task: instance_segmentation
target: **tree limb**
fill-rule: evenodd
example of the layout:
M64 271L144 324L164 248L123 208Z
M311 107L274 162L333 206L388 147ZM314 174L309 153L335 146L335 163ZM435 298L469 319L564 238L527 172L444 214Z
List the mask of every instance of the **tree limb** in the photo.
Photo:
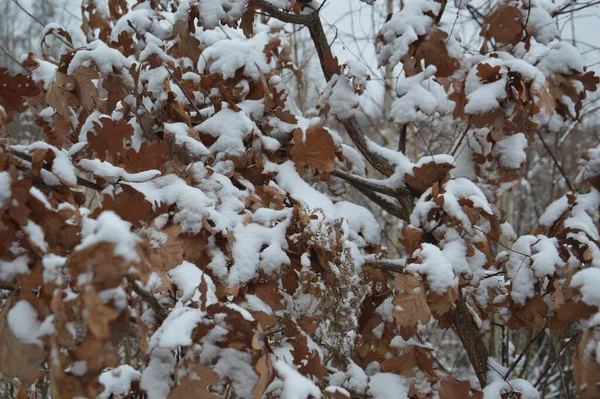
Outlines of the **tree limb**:
M143 301L147 303L156 315L157 317L162 318L166 317L167 311L162 307L158 301L151 292L144 289L135 282L131 284L133 290Z
M317 11L309 14L302 14L298 15L285 12L264 0L255 0L256 4L264 10L269 15L284 22L303 25L308 28L313 42L320 60L322 71L328 83L336 72L332 67L335 59L333 55ZM339 121L344 127L357 148L361 153L374 168L385 176L391 176L395 170L395 166L385 158L369 149L366 136L354 116L347 119Z
M83 187L89 188L99 192L105 189L96 183L83 178L77 176L77 184ZM12 155L18 158L31 163L33 158L27 154L22 153L15 150L11 148ZM44 163L43 168L45 170L52 172L51 168L48 164Z

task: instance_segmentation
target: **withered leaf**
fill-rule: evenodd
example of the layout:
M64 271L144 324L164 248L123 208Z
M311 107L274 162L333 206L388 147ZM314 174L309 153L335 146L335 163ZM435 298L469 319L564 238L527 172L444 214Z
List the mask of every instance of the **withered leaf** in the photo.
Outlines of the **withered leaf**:
M0 68L0 105L6 113L11 114L14 112L23 112L26 108L25 102L27 97L33 97L39 94L39 89L33 80L27 76L20 74L13 76L9 74L8 70L4 68Z
M41 374L40 367L46 356L46 351L36 344L27 344L23 343L16 338L8 324L7 317L9 311L12 305L12 300L10 299L5 303L0 315L0 371L5 377L12 378L18 378L24 383L29 384L34 383Z
M431 311L427 303L425 289L422 282L418 281L415 277L409 274L400 274L394 281L394 286L398 291L395 295L392 303L395 307L392 313L397 325L401 326L401 335L406 341L415 334L418 323L425 324L431 319Z
M108 159L117 159L119 155L124 155L126 151L126 142L131 140L132 135L134 131L133 127L124 120L115 121L111 118L103 117L99 122L93 122L94 128L94 132L88 132L87 136L88 144L88 149L92 150L100 160L104 161Z
M506 43L515 44L519 42L523 36L524 30L524 23L522 19L521 11L519 8L505 4L501 4L494 10L485 16L481 36L484 36L487 40L494 39L499 43L505 44Z
M449 163L437 163L433 161L422 165L413 167L413 175L406 173L404 176L406 182L409 187L417 193L421 194L431 187L434 183L443 181L443 180L448 178L448 173L454 166Z
M324 127L316 126L308 128L304 134L299 128L294 131L294 146L291 152L291 157L294 162L300 174L304 174L306 166L312 166L324 172L332 172L334 169L335 146L331 136Z

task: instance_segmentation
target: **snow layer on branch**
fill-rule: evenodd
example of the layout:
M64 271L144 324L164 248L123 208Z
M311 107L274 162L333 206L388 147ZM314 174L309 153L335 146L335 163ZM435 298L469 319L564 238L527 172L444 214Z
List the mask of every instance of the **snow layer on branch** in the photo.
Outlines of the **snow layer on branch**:
M144 34L148 32L161 39L166 39L171 30L161 25L160 21L156 12L150 8L137 7L136 9L131 10L120 18L115 24L111 33L111 41L118 41L118 37L122 32L126 32L133 36L135 32L128 22L129 20L140 34Z
M423 243L420 248L414 252L413 256L420 259L422 263L411 263L406 266L406 271L413 273L418 273L426 275L427 280L432 290L439 294L443 294L451 287L458 285L458 279L455 274L453 266L443 252L437 247L431 244ZM447 252L451 255L451 249Z
M571 286L579 289L582 295L583 301L588 305L600 307L600 290L597 288L600 287L600 269L594 268L587 268L576 273L573 277L571 282Z
M52 162L51 170L53 174L66 184L73 186L77 185L77 178L75 173L75 169L67 153L62 151L55 147L44 142L39 141L26 146L18 145L12 146L15 150L33 155L35 150L48 150L53 152L55 156Z
M168 274L171 280L178 289L178 298L180 302L184 303L190 300L195 302L202 301L207 306L218 302L217 298L215 294L216 288L210 276L206 274L195 265L187 261L183 261L182 263L173 269L169 270ZM199 288L204 279L207 287L206 294L206 298L201 298L201 293Z
M89 67L92 63L96 65L102 75L107 75L112 73L116 70L129 69L133 63L119 51L108 47L105 43L100 40L95 40L87 45L85 49L82 49L76 52L68 68L67 73L71 76L75 70L81 66Z
M373 399L388 399L392 398L399 399L408 399L408 391L407 386L409 383L406 379L399 375L390 373L378 373L370 377L368 393L372 396Z
M527 300L535 295L535 285L539 279L553 275L556 271L557 267L560 268L564 266L564 262L558 252L558 243L556 238L551 238L541 235L535 236L527 235L521 237L513 244L506 267L507 272L506 277L511 280L511 296L515 303L523 305Z
M77 164L83 169L97 176L102 177L107 180L114 182L118 179L122 179L126 181L135 182L143 182L156 177L162 173L157 170L149 170L137 173L128 173L123 168L112 165L110 162L97 159L83 159Z
M114 244L114 254L130 262L139 262L140 259L136 249L137 245L141 240L138 236L131 232L131 224L121 219L117 214L112 211L103 211L96 219L86 218L83 222L83 227L82 231L83 237L82 242L74 249L81 250L100 243L109 243Z
M148 366L143 370L141 379L140 386L147 394L149 399L166 399L174 384L171 377L173 373L176 362L175 356L168 349L158 348L152 351Z
M28 266L29 258L26 254L18 257L11 261L6 261L0 260L0 281L10 282L19 274L26 274L30 272Z
M197 131L208 134L218 139L210 148L210 152L218 154L218 159L227 156L238 156L243 155L246 151L244 140L254 129L254 124L244 111L236 112L230 109L224 108L208 119L195 127Z
M106 389L96 398L99 399L108 399L111 397L119 397L127 395L131 389L131 384L134 382L140 381L141 377L141 373L128 365L122 365L118 367L101 373L98 380Z
M4 208L9 202L12 196L11 190L11 186L12 180L10 177L10 173L5 171L0 171L0 208Z
M184 306L180 306L172 310L157 330L152 336L149 343L150 350L157 348L173 349L182 346L188 346L192 344L192 333L196 326L204 321L206 314L201 310Z
M443 87L434 80L430 78L435 74L436 70L435 66L431 65L422 72L414 76L405 78L400 81L396 90L399 98L394 101L392 105L390 115L396 124L405 124L416 120L419 111L428 115L432 115L436 111L443 115L449 112L453 109L453 102L449 101Z
M16 338L21 342L28 344L36 344L43 348L43 343L39 338L42 336L54 333L54 329L53 322L54 316L48 316L42 324L38 319L38 314L34 307L26 300L19 300L8 312L7 317L8 325Z
M196 234L202 229L202 221L208 214L208 207L212 207L213 203L204 192L197 188L190 186L182 179L174 175L168 175L159 177L150 181L142 183L126 183L144 195L147 201L151 202L156 206L162 203L170 205L176 204L178 208L173 220L176 223L181 224L183 232L188 232Z
M339 120L345 120L355 115L355 109L358 107L360 99L346 76L336 74L331 78L318 101L318 107L329 110L329 113Z
M245 11L248 0L199 0L198 4L200 20L199 21L199 25L206 29L215 29L221 20L229 24L232 24L239 20Z
M283 381L283 388L280 397L283 399L306 399L310 397L317 399L321 398L321 391L316 385L282 360L278 360L273 365L274 368L278 375Z
M283 264L289 264L290 260L284 250L287 249L286 232L291 220L292 210L286 209L278 211L263 208L256 211L254 219L260 218L261 213L271 213L266 225L255 223L237 225L233 232L236 239L232 248L233 264L229 271L228 282L230 286L251 281L256 275L257 271L261 271L268 275L274 272ZM276 223L273 227L269 226Z
M410 45L417 40L419 36L425 35L433 23L432 17L424 14L431 12L436 15L439 12L440 4L434 1L424 0L413 0L405 3L404 8L400 11L394 14L391 19L383 25L380 34L383 40L377 44L378 58L381 66L387 62L394 66L407 54Z
M495 150L499 155L499 161L504 168L508 170L518 170L526 159L525 149L528 147L528 143L527 139L523 133L519 133L512 135L503 137L500 141L496 143Z
M198 62L198 70L210 73L221 73L225 79L234 77L238 69L242 69L243 75L256 81L260 80L262 76L270 71L265 55L263 51L268 39L267 34L259 34L250 39L244 40L221 40L208 47L202 54Z
M335 204L335 206L338 210L340 215L341 215L345 218L349 225L350 229L362 235L366 242L373 244L380 243L381 231L380 227L372 213L364 207L347 201L340 201Z
M175 137L175 141L177 145L183 146L194 155L199 156L205 156L210 154L210 151L205 147L203 143L189 136L188 130L188 126L184 123L178 122L180 123L165 123L164 128L167 132L172 133Z

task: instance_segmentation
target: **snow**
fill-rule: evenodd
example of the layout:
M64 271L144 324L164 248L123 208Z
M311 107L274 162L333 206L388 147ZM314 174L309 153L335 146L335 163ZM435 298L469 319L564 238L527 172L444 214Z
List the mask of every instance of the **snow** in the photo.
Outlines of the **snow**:
M260 80L263 75L267 74L270 70L263 50L266 43L266 35L259 34L251 39L245 40L221 40L208 47L204 51L198 62L198 70L202 72L210 73L221 73L224 79L233 78L238 70L242 69L243 75L256 81Z
M525 151L528 147L528 143L527 139L523 133L518 133L510 136L506 136L496 143L495 150L499 155L500 164L506 169L511 170L518 170L526 159L526 155Z
M369 384L369 379L362 368L357 365L351 360L348 361L347 371L346 375L348 379L343 386L353 391L362 392L366 392L368 388Z
M390 115L396 124L402 125L416 120L419 112L422 112L428 115L433 115L434 112L438 112L443 115L453 110L453 102L449 101L444 89L441 85L431 78L435 74L436 68L430 64L424 71L413 76L402 79L398 82L396 90L399 98L394 101L391 108Z
M229 271L228 282L230 286L247 282L253 279L259 270L269 275L278 270L281 265L291 263L284 250L287 249L286 232L291 220L292 209L286 209L277 213L280 220L274 227L268 227L255 223L245 224L238 224L233 231L236 240L233 244L232 251L233 263Z
M501 78L491 83L482 83L479 76L477 76L478 71L475 65L468 74L465 86L465 92L467 99L467 103L464 109L465 113L470 114L483 114L492 111L500 106L499 102L507 98L507 94L506 87L507 83L506 70L501 71ZM489 59L481 64L487 64L493 67L502 65L502 61L498 59Z
M217 27L219 21L223 21L227 23L233 23L239 20L245 11L248 0L199 0L198 5L200 18L199 25L206 29L213 29Z
M376 244L380 242L381 235L381 231L380 227L372 213L364 207L347 201L341 201L334 204L339 213L348 223L351 230L361 234L365 241L372 244Z
M42 83L45 90L49 90L51 84L54 83L56 77L56 73L58 66L44 60L36 59L38 66L32 70L31 77L36 83Z
M26 274L30 272L28 266L29 258L26 254L18 257L11 261L6 261L0 260L0 281L10 282L19 274Z
M511 296L516 304L525 304L526 300L535 295L535 285L538 279L554 275L557 269L564 267L564 262L560 256L558 250L558 243L556 238L551 238L541 235L536 236L526 235L518 238L512 247L506 267L507 272L506 277L511 280Z
M9 172L4 171L0 171L0 208L3 208L7 206L12 196L11 188L12 180Z
M336 74L331 78L318 101L318 108L325 109L328 107L330 114L339 120L343 120L348 119L355 115L355 110L359 105L359 97L346 76Z
M306 399L310 398L319 399L321 396L321 391L314 383L303 376L282 360L274 362L273 366L278 375L283 381L283 388L280 397L283 399Z
M258 377L251 365L251 359L248 353L239 351L231 348L227 348L219 351L219 358L213 370L218 373L221 379L221 385L225 381L229 380L235 392L237 397L244 399L253 399L252 390L258 381Z
M42 324L38 319L38 313L28 301L20 300L8 311L7 318L8 325L16 338L21 342L28 344L35 344L43 348L43 343L39 338L42 336L55 333L53 324L54 316L48 316Z
M67 260L66 258L53 254L46 254L42 259L42 263L44 268L43 275L44 283L48 283L53 282L57 284L61 283L62 270Z
M215 154L220 158L227 156L239 156L244 154L247 150L243 140L248 135L253 131L255 126L251 119L242 111L238 112L225 108L214 115L194 128L196 131L211 135L213 137L217 138L217 141L210 147L210 151ZM178 132L176 136L181 136Z
M412 273L416 273L425 274L431 290L439 294L443 294L451 287L458 285L458 278L455 276L453 266L448 260L442 251L437 247L431 244L423 243L420 248L413 253L413 257L421 259L422 263L412 263L407 265L405 270Z
M550 227L568 210L569 206L568 200L566 196L563 196L549 205L545 211L539 219L539 223L545 226Z
M600 290L598 290L600 282L600 269L594 268L587 268L576 273L571 280L571 286L575 288L579 288L580 293L581 291L583 301L587 304L600 307Z
M182 146L188 150L192 154L198 156L203 156L210 155L210 151L205 147L203 143L189 136L188 130L188 126L184 123L165 123L164 126L165 131L174 135L175 139L175 143Z
M112 397L126 396L130 391L132 382L140 381L141 377L141 373L128 365L123 365L101 373L98 380L105 388L101 394L97 396L97 399L108 399Z
M84 237L82 241L74 250L82 250L103 242L114 244L114 254L121 257L129 262L139 262L140 258L136 249L137 245L141 241L139 237L130 231L131 224L121 219L117 214L112 211L103 211L95 220L86 218L84 222L87 225L83 230Z
M171 377L174 371L176 359L169 349L156 348L152 353L148 366L143 370L140 382L140 387L145 391L149 399L166 399L174 383Z
M175 349L179 346L188 346L192 344L192 333L196 326L204 321L206 314L201 310L183 306L179 306L171 311L167 317L151 338L149 342L149 346L150 350L157 348Z
M183 233L190 232L196 234L202 229L202 222L204 218L208 213L207 207L211 206L212 202L203 191L189 185L182 179L174 175L167 175L142 183L125 183L143 194L149 202L157 206L163 203L170 205L176 204L178 208L173 220L176 223L181 224Z
M115 49L108 47L105 43L100 40L95 40L87 45L85 49L80 50L76 52L67 70L67 75L72 75L76 69L82 66L89 67L93 63L103 75L113 74L115 70L119 71L123 69L129 69L133 63L123 55L121 52Z
M408 399L408 390L406 386L407 380L400 375L389 373L377 373L370 377L368 393L372 396L373 399L388 399L392 398L399 399Z
M161 172L157 170L148 170L137 173L129 173L122 168L114 165L107 161L102 161L98 159L83 159L79 161L78 166L84 170L114 183L119 179L132 182L143 182L151 179L161 174Z
M23 226L23 229L28 236L31 243L35 245L38 249L44 253L48 251L48 247L45 241L45 236L44 232L40 226L33 221L29 220L25 226Z
M216 290L215 286L211 278L195 265L187 261L183 261L180 265L168 271L168 274L171 280L178 288L178 298L181 303L185 303L189 300L197 301L201 299L200 296L199 286L204 278L207 286L206 298L202 298L207 306L218 302L217 298L215 294Z
M53 152L55 156L52 162L51 170L54 175L67 184L71 186L77 185L77 179L74 166L71 162L67 153L49 144L40 141L31 144L27 146L17 145L12 146L12 148L19 152L27 153L33 155L35 150L48 150Z
M425 35L434 22L426 13L432 13L436 16L441 4L431 1L414 0L406 3L401 11L394 13L389 21L385 22L381 29L380 34L384 42L377 42L377 49L379 64L382 65L388 62L394 67L408 52L409 46L417 40L419 36Z

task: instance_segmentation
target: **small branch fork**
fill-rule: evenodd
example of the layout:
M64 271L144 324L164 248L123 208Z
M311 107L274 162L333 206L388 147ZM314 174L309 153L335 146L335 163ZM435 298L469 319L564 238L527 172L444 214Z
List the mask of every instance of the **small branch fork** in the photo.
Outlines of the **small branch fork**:
M319 12L315 11L309 14L292 14L282 11L278 8L265 0L255 0L256 4L266 12L270 16L287 23L302 25L308 28L320 60L323 73L327 82L330 81L336 72L332 67L332 62L335 58L333 55L319 16ZM368 140L358 122L354 116L339 122L344 126L350 137L358 149L371 165L382 174L386 176L391 176L395 170L395 166L382 156L372 151L368 147Z

